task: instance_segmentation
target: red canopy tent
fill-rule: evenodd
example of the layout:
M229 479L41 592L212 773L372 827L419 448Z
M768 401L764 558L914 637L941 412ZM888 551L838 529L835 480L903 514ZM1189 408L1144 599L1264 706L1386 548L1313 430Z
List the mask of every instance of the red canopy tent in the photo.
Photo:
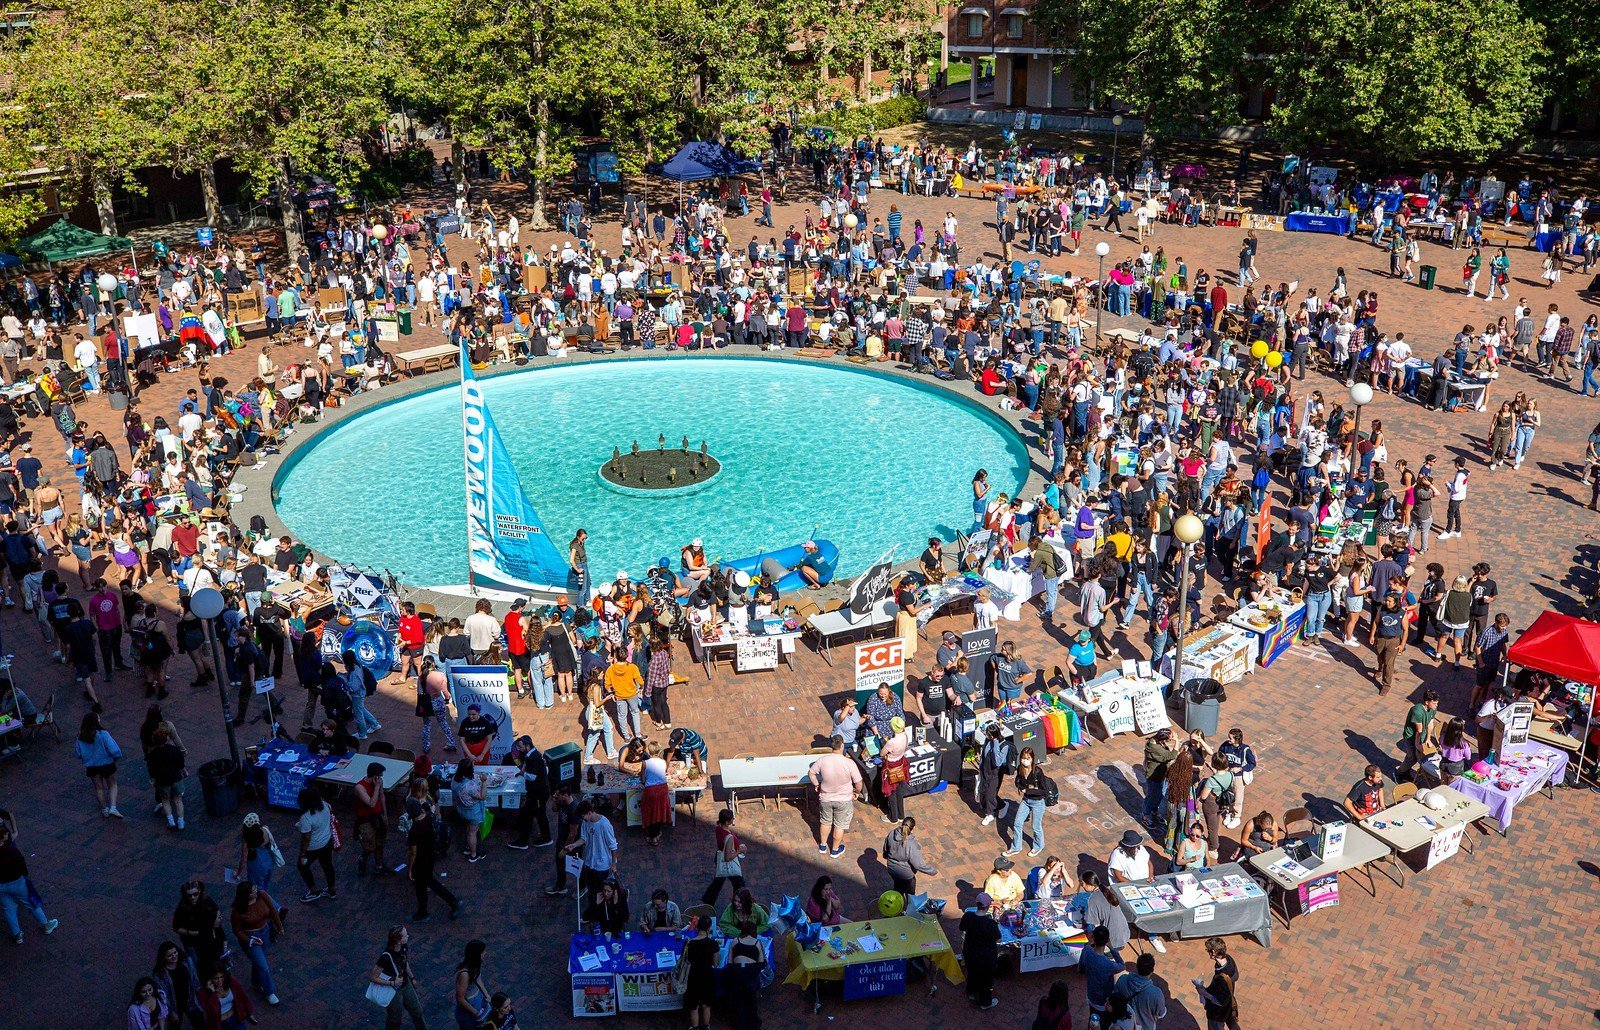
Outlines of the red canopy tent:
M1596 703L1600 698L1600 642L1600 624L1546 610L1539 616L1507 651L1507 666L1515 664L1552 674L1590 687L1585 733L1578 757L1580 777L1589 745L1595 742L1594 720Z
M1507 652L1508 662L1532 668L1586 684L1600 684L1600 623L1590 622L1547 610L1522 634Z

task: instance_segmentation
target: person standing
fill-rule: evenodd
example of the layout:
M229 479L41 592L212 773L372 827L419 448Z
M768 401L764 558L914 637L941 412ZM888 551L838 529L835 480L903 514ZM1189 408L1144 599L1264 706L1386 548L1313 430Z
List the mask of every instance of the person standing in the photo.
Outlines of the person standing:
M818 795L819 811L819 833L818 852L836 859L845 853L844 839L852 821L854 800L863 791L863 778L857 765L843 754L844 739L836 734L830 738L831 753L820 758L811 766L808 776Z
M731 808L724 808L719 813L715 836L714 877L702 897L702 904L715 907L724 883L731 883L735 895L744 888L745 881L742 872L742 860L746 853L745 845L732 828L736 816Z
M383 854L388 828L385 795L382 780L384 768L381 764L374 762L367 765L366 776L355 785L355 830L361 851L358 863L358 875L366 875L370 862L374 875L387 875L390 871Z
M1141 817L1143 823L1154 832L1164 832L1166 823L1162 818L1162 808L1167 780L1167 772L1171 762L1178 757L1179 750L1172 746L1173 730L1168 726L1161 729L1146 742L1143 768L1145 778L1143 807Z
M391 1000L385 1008L385 1030L400 1030L403 1015L409 1015L414 1030L426 1030L426 1023L412 972L409 965L409 931L404 925L398 925L389 929L384 950L378 958L369 974L369 983L394 991Z
M982 826L992 824L1004 808L999 795L1004 776L1015 768L1014 746L1011 742L1003 738L999 724L991 723L988 727L985 741L980 751L978 766L978 805L983 814Z
M300 814L296 824L300 837L300 852L296 865L307 889L301 899L302 903L313 903L323 898L336 899L336 879L332 860L333 844L333 817L331 809L314 787L306 787L299 793L298 802ZM313 861L321 865L327 885L324 889L317 889L311 868Z
M683 1008L690 1013L692 1030L710 1027L711 1005L716 992L715 967L719 946L709 935L713 920L707 914L693 917L692 924L695 935L685 944L681 961L687 968L687 984L683 997Z
M1437 691L1430 689L1424 691L1421 701L1411 706L1402 733L1402 743L1406 752L1404 761L1396 771L1395 778L1397 782L1414 779L1416 769L1428 755L1437 751L1437 735L1434 728L1440 701Z
M1106 1013L1114 980L1124 969L1123 963L1112 952L1109 929L1103 925L1094 926L1089 935L1089 946L1084 948L1080 956L1079 968L1085 979L1085 995L1090 1014L1090 1026L1103 1026L1107 1024Z
M414 886L416 901L416 910L407 920L414 923L427 921L430 917L428 910L428 895L431 890L447 903L452 920L458 916L461 906L456 896L442 885L435 875L438 841L437 807L428 792L428 779L419 776L412 780L411 793L406 802L406 814L411 824L407 835L408 853L408 874Z
M975 908L964 913L959 924L963 937L962 948L967 976L967 996L980 1010L992 1009L1001 1003L993 995L993 986L998 960L1000 929L992 913L992 899L987 893L979 892Z
M1378 684L1380 695L1387 694L1392 686L1395 666L1398 658L1405 651L1407 627L1406 616L1399 592L1391 592L1374 614L1369 637L1369 644L1375 652L1376 660L1375 680Z
M1011 844L1005 853L1009 855L1018 853L1023 839L1024 826L1030 817L1032 821L1032 846L1029 853L1031 857L1039 855L1043 850L1045 842L1043 824L1044 812L1048 798L1046 777L1038 765L1033 748L1023 748L1019 756L1014 785L1018 793L1018 799L1013 820Z
M1155 954L1143 953L1138 956L1134 972L1124 974L1113 983L1110 1010L1113 1030L1157 1030L1158 1023L1167 1016L1166 999L1160 987L1153 979L1156 963Z
M421 738L422 751L431 753L432 736L431 731L436 720L443 735L446 753L455 753L457 748L449 707L451 700L446 673L437 667L433 657L426 657L422 660L419 674L420 694L418 708L422 719Z
M15 843L13 825L7 820L0 820L0 914L4 918L7 930L15 944L23 944L24 937L18 917L19 910L25 909L33 915L45 935L53 934L60 924L58 919L49 918L31 890L31 883L26 858Z
M531 846L544 847L553 844L547 811L550 799L549 770L547 761L529 736L523 735L516 739L505 763L520 768L524 785L524 801L514 818L517 835L506 845L514 850L525 851L530 847L529 839L533 824L538 823L539 839Z
M1233 787L1235 803L1231 812L1225 815L1223 825L1231 829L1241 826L1241 814L1244 810L1245 786L1252 782L1257 763L1255 751L1244 739L1244 733L1241 728L1235 727L1229 730L1227 738L1217 751L1227 760L1229 770L1234 774Z
M907 817L886 835L882 853L893 882L893 890L909 897L917 893L917 873L936 877L937 869L927 863L922 854L920 843L915 836L916 821L914 817Z
M618 842L611 821L595 809L592 802L585 800L578 807L577 841L568 846L568 851L581 853L582 869L579 875L579 894L593 894L603 882L617 874L616 854L618 849Z
M1193 981L1206 1012L1207 1030L1240 1030L1236 989L1239 973L1236 961L1229 955L1224 938L1214 936L1206 939L1205 948L1211 963L1211 977L1208 983L1197 978Z
M472 940L465 945L463 958L456 968L454 984L454 1015L459 1030L478 1030L489 1013L491 993L485 985L482 976L482 967L486 944L480 940Z
M103 817L120 819L124 817L117 807L118 790L117 777L117 764L123 753L110 733L102 728L97 714L90 712L84 715L74 746L76 753L94 787Z
M1462 536L1462 507L1467 496L1469 474L1464 457L1457 457L1454 461L1454 471L1447 485L1447 494L1448 500L1445 530L1439 537L1440 541Z

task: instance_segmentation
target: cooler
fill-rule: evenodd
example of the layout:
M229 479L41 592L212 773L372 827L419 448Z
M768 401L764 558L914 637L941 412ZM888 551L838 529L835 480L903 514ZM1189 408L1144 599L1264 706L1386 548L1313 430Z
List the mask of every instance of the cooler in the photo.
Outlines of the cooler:
M549 787L552 793L564 786L569 786L577 790L581 780L582 765L581 758L581 746L576 742L567 742L547 749L543 753L549 772Z

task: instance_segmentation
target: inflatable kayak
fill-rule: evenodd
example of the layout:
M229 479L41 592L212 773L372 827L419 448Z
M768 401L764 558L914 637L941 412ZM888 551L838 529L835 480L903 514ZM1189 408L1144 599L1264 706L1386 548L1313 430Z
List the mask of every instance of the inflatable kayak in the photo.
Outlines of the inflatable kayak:
M788 593L806 588L810 586L798 570L803 560L807 557L804 543L798 543L791 546L745 558L722 562L724 566L746 573L753 578L762 574L763 567L770 559L788 572L777 581L779 593ZM825 585L832 581L839 554L838 548L828 540L812 540L817 546L815 566L821 584Z

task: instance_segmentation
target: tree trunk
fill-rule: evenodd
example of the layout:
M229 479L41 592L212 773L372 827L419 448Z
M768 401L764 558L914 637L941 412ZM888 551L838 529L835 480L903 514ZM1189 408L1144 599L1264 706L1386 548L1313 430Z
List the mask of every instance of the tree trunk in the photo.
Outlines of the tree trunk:
M859 94L862 100L869 100L872 92L872 63L870 50L863 53L861 60Z
M825 40L820 46L818 63L820 78L825 84L830 78L830 60L831 48Z
M91 190L103 234L113 236L117 235L117 221L112 199L111 185L103 175L95 174L91 181Z
M214 163L204 163L198 171L206 214L206 225L216 226L220 220L220 205L218 188Z
M274 178L282 220L287 255L291 266L298 267L300 259L305 251L301 215L295 203L290 164L286 155L274 161Z
M542 90L535 102L536 132L536 143L535 164L531 190L532 211L529 226L533 231L548 231L551 227L545 212L546 178L548 174L548 129L549 107Z

